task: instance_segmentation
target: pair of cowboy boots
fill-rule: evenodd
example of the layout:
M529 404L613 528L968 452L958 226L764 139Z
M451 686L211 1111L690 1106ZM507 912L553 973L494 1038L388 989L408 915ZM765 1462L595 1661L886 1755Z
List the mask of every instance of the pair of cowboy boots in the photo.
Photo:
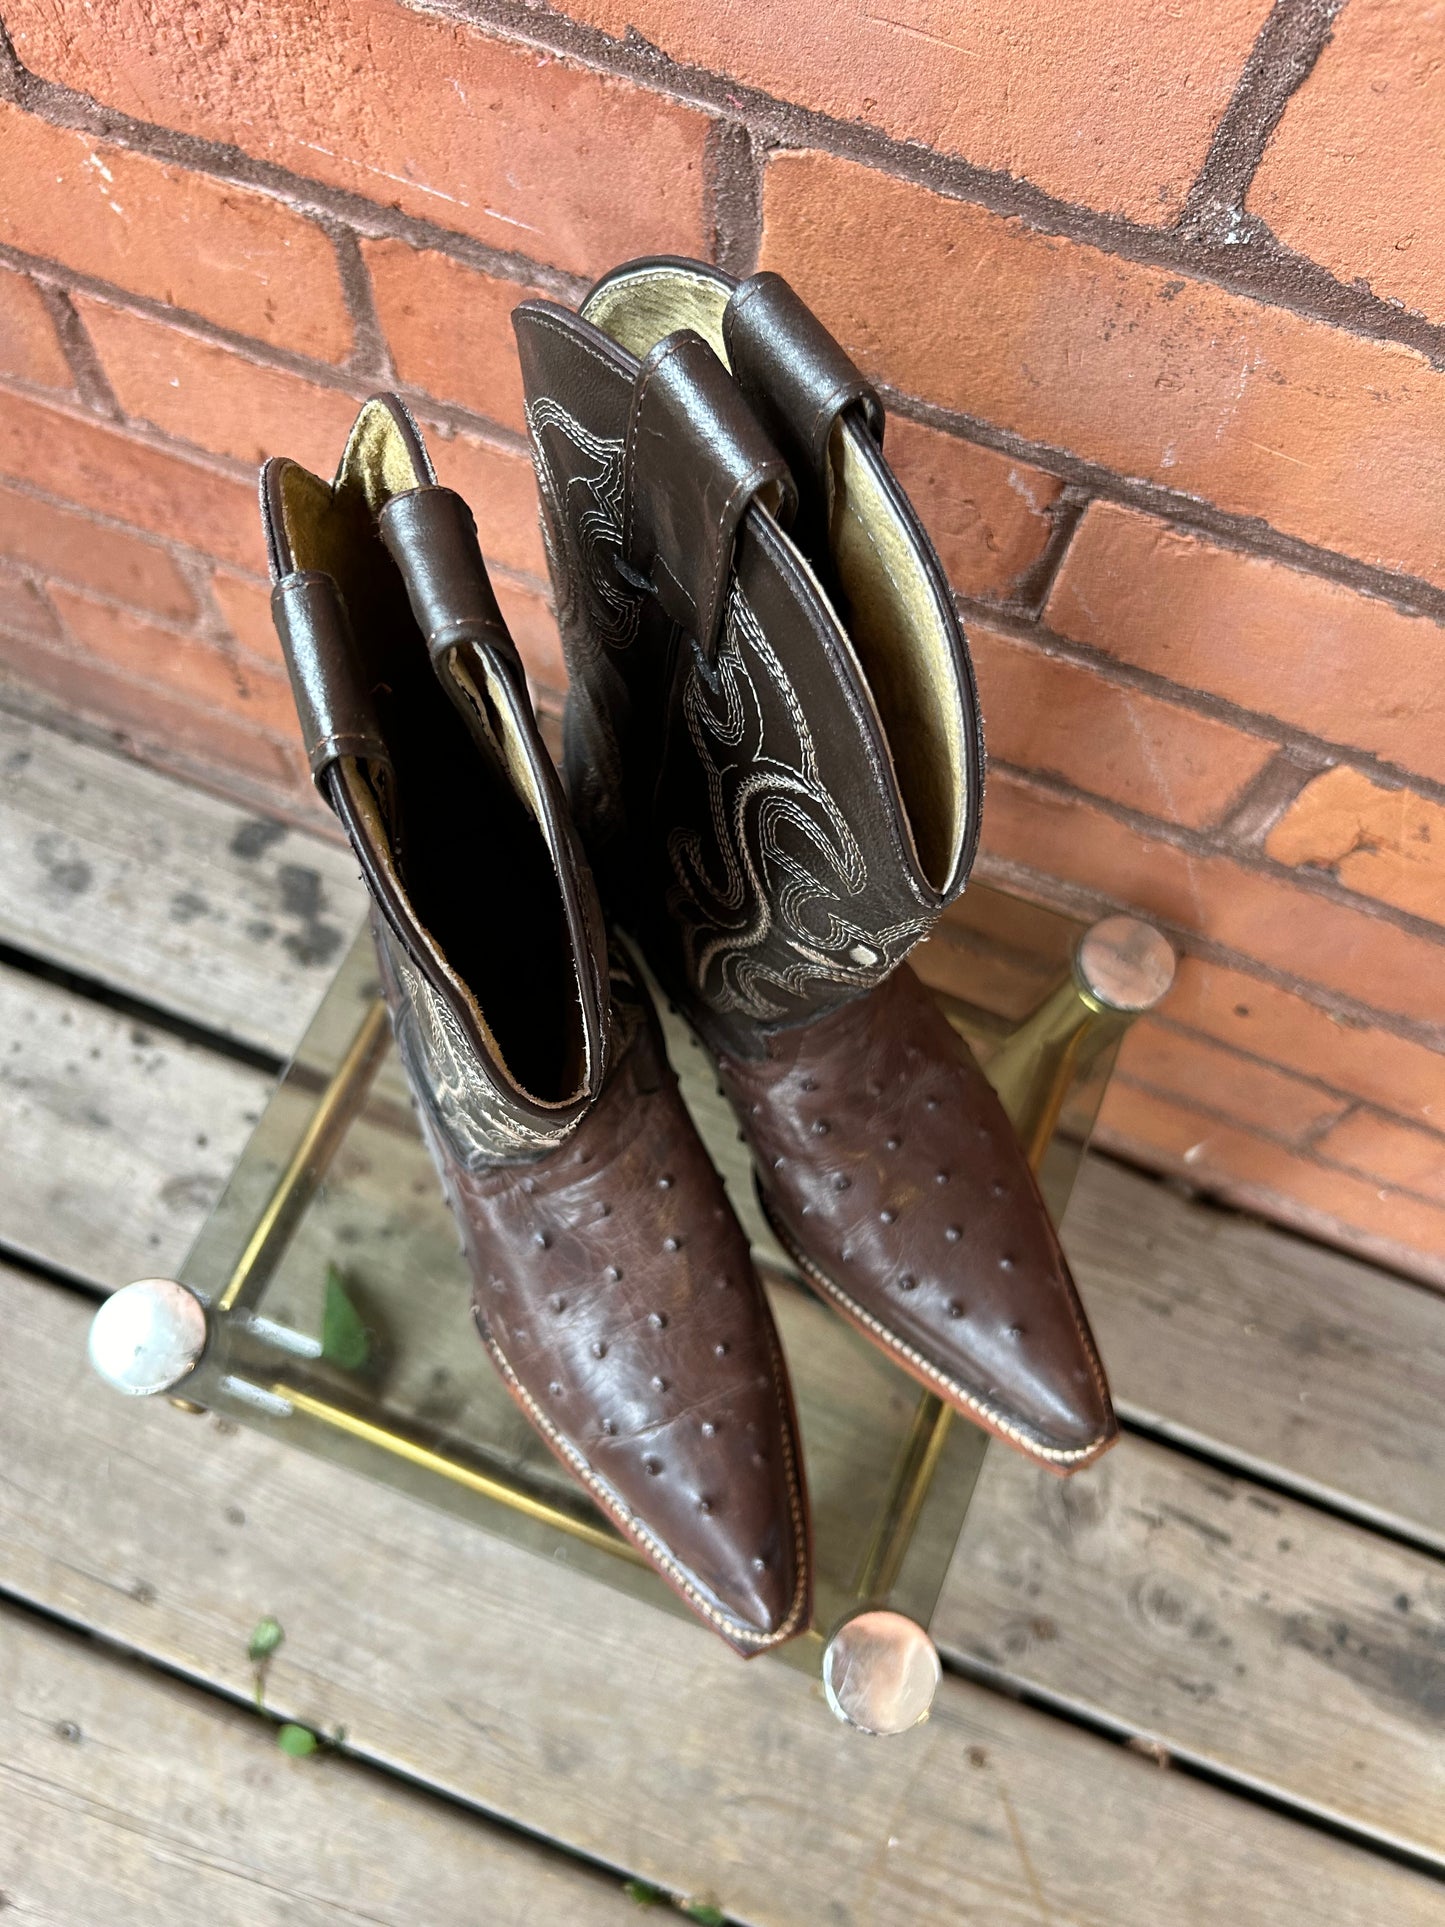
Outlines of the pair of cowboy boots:
M403 404L383 395L363 406L332 485L281 459L265 465L262 493L277 617L313 773L361 862L396 1040L473 1274L475 1322L508 1391L598 1505L707 1624L745 1655L779 1644L809 1624L810 1542L800 1446L784 1359L746 1241L679 1096L647 992L611 932L623 931L710 1050L752 1151L766 1213L807 1279L857 1327L955 1408L1059 1473L1088 1464L1115 1436L1106 1383L1055 1235L1014 1135L984 1076L902 959L964 886L977 838L984 766L971 668L939 563L881 454L882 407L841 350L777 276L735 283L703 264L658 259L618 269L573 311L533 301L515 313L553 582L570 674L563 795L486 574L470 510L435 475Z

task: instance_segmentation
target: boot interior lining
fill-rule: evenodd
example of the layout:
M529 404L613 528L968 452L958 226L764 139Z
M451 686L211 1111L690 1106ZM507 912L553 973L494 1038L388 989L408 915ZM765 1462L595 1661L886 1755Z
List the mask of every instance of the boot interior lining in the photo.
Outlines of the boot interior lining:
M703 337L725 367L730 364L723 337L723 316L731 291L730 285L709 274L672 266L643 268L611 278L588 297L581 310L581 315L641 361L661 339L681 329L692 329Z
M470 727L441 684L410 609L402 579L375 530L375 515L391 496L431 482L385 403L372 402L363 410L346 448L334 490L292 463L281 472L282 515L293 568L328 572L343 586L359 657L373 688L382 734L392 758L395 782L384 799L362 779L350 785L375 836L375 857L408 904L436 965L454 986L515 1086L539 1104L575 1102L588 1074L581 996L554 853L544 831L540 792L510 688L483 670L479 679L453 659L452 676L471 718Z
M915 541L884 486L875 449L862 428L840 420L829 446L829 519L834 563L846 604L847 627L881 718L922 872L935 890L946 889L961 859L967 812L966 725L950 619L940 610L932 582L919 561Z
M830 555L802 554L817 582L837 584L835 616L878 714L921 871L934 890L947 888L961 858L969 806L967 722L948 611L941 609L933 581L918 556L913 536L884 484L871 442L862 426L843 420L834 431L829 451L824 526L830 535ZM651 266L612 278L587 299L581 314L641 360L661 338L683 327L698 331L728 367L722 322L732 287L709 273L673 266ZM813 477L796 476L800 491L810 488Z

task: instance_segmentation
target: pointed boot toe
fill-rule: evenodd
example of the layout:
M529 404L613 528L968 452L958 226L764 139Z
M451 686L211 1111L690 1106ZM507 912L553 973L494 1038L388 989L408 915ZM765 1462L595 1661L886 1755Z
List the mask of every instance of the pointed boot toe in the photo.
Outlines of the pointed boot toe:
M822 1294L924 1384L972 1419L1061 1474L1077 1470L1105 1449L1116 1432L1106 1381L1058 1239L1008 1119L975 1061L906 965L875 991L811 1025L772 1034L763 1058L719 1060L725 1088L747 1126L757 1159L761 1200L781 1239Z
M807 1624L809 1560L797 1432L776 1332L742 1232L684 1111L650 1011L640 1011L611 1083L565 1150L533 1167L519 1194L514 1173L453 1174L450 1183L476 1280L474 1307L479 1328L507 1385L552 1448L624 1534L641 1548L691 1607L740 1652L752 1654L791 1636Z

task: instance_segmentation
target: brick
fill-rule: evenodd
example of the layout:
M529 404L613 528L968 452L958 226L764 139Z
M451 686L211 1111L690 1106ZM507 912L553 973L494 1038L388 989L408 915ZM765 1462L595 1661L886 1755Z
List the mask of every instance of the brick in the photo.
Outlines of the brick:
M1118 1058L1116 1074L1296 1145L1345 1114L1350 1100L1327 1092L1309 1082L1172 1027L1145 1019L1128 1031Z
M1293 535L1378 565L1445 582L1437 509L1445 479L1445 374L1412 349L1355 335L1170 271L1127 260L833 156L780 151L765 172L763 262L789 277L870 373L906 391L1111 468L1200 496Z
M122 408L169 434L199 443L212 452L252 463L283 453L328 479L336 468L362 398L256 362L242 353L89 298L80 305ZM422 425L440 480L464 494L477 518L484 555L502 566L540 576L545 572L535 481L529 457L521 450L474 435ZM255 544L240 561L258 574L265 568L253 495L250 506L257 530Z
M1316 1146L1319 1155L1387 1183L1445 1204L1445 1136L1366 1110L1356 1110L1323 1136Z
M1098 1142L1139 1161L1177 1172L1193 1186L1374 1258L1445 1283L1445 1209L1404 1192L1364 1179L1122 1080L1116 1080L1109 1090L1100 1119Z
M28 278L16 272L0 269L0 377L56 389L70 389L73 385L69 365L40 292Z
M77 591L57 588L52 595L73 645L138 682L164 689L198 705L225 712L280 737L295 729L295 715L289 685L284 676L224 651L203 639L167 629L94 600Z
M1179 212L1264 19L1269 0L1232 0L1211 10L1207 32L1185 8L1115 8L1103 0L1022 14L1012 0L981 0L965 8L934 3L880 9L866 0L773 0L769 6L699 0L566 0L565 12L619 37L632 30L677 59L721 72L801 106L844 120L864 122L902 140L922 142L985 168L1027 178L1056 196L1153 225L1166 224Z
M359 397L256 362L239 351L202 339L162 322L87 296L76 303L119 404L125 413L175 438L254 465L274 454L287 454L327 477L335 470L359 405Z
M1341 766L1319 775L1306 787L1267 838L1266 853L1284 863L1326 869L1348 888L1445 925L1445 808L1406 789L1383 787L1353 768Z
M1292 97L1246 197L1248 210L1264 219L1286 245L1325 266L1339 279L1445 321L1445 245L1437 214L1445 192L1445 146L1439 135L1445 116L1445 36L1434 9L1400 6L1397 0L1350 0L1310 76Z
M212 578L212 591L233 638L241 649L259 661L284 672L285 663L271 613L269 585L226 570L216 570Z
M279 791L301 795L302 783L289 746L229 716L181 700L172 693L137 683L108 664L83 654L11 636L0 624L0 666L24 684L56 700L69 713L92 718L122 732L134 747L149 751L149 760L203 774L208 784L225 789L225 772L239 772Z
M1394 1112L1445 1128L1445 1055L1386 1031L1339 1018L1302 995L1226 966L1189 956L1181 957L1167 1011L1173 1021Z
M1187 687L1203 689L1326 738L1365 750L1436 779L1445 779L1445 631L1439 624L1274 560L1234 551L1148 516L1107 503L1094 503L1077 529L1046 607L1045 622L1059 633Z
M138 535L101 525L87 516L0 486L0 553L61 579L174 620L187 620L196 613L196 601L181 571L167 553Z
M527 47L488 37L476 27L381 0L336 0L320 9L308 0L261 0L181 18L154 0L118 0L104 7L81 0L12 0L5 19L20 58L30 70L147 121L238 147L270 163L477 238L585 274L642 253L706 251L703 152L708 116L634 84Z
M123 430L11 393L0 394L0 476L9 476L106 516L119 514L142 529L181 541L246 569L265 569L264 549L253 487L218 473L213 466L151 446Z
M333 245L320 227L270 195L173 166L70 129L55 127L16 107L0 103L0 241L169 305L193 311L229 329L333 361L349 353L353 335Z
M505 619L534 689L560 699L567 687L567 675L560 639L549 596L539 585L533 586L512 577L495 575L494 586Z
M1017 1024L1039 1007L1067 971L1069 945L1056 942L1060 926L1049 921L1053 942L1046 937L1042 948L1022 947L972 921L972 915L984 902L1016 905L1039 914L1038 907L1021 898L994 893L986 900L982 890L972 889L944 915L928 938L911 954L910 963L926 984Z
M386 239L363 243L363 254L371 274L376 306L401 382L522 432L526 426L520 370L510 316L515 306L542 291L487 275L434 251L415 249L402 241Z
M1020 864L1079 885L1125 908L1134 908L1289 975L1340 991L1375 1010L1393 1012L1432 1026L1441 1024L1441 983L1445 976L1445 948L1375 916L1244 866L1223 855L1190 851L1141 833L1091 803L1050 793L1003 770L991 779L983 820L983 849L991 859Z
M1054 528L1050 511L1062 491L1062 482L1045 472L994 451L896 415L887 424L887 445L890 461L926 527L953 587L966 595L1003 600L1017 593L1042 555Z
M540 526L540 512L534 470L525 452L464 433L448 434L438 429L428 432L428 446L440 481L460 493L470 505L477 522L481 547L488 563L543 579L547 568Z
M19 634L37 636L53 636L58 632L55 616L35 587L21 575L11 569L0 567L0 624Z
M1274 755L1273 743L1144 692L1114 682L1094 670L1007 635L975 620L968 624L968 638L977 674L990 759L1052 775L1111 801L1182 826L1202 827L1219 820L1239 791Z

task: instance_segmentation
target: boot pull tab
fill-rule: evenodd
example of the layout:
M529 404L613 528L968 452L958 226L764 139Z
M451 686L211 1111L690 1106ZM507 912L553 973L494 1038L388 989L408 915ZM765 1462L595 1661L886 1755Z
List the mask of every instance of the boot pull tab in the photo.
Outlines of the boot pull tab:
M877 392L825 327L779 275L764 270L741 283L730 298L723 316L723 335L739 388L784 452L804 472L825 480L831 436L841 414L857 408L867 431L881 448L886 417Z
M373 694L360 670L346 605L334 578L322 572L298 571L281 578L272 590L271 607L286 661L312 776L324 797L328 794L323 778L328 768L340 758L349 757L368 763L386 788L391 781L392 763L382 735Z
M695 332L683 329L662 339L644 360L635 383L624 460L623 564L653 590L666 613L691 636L711 661L721 626L734 548L746 510L755 499L785 525L796 510L796 490L786 465L708 344Z
M435 667L442 672L449 654L464 642L501 657L518 676L521 665L490 583L470 509L458 494L441 486L427 485L392 496L381 509L378 520L382 541L401 574L415 620L425 637Z

